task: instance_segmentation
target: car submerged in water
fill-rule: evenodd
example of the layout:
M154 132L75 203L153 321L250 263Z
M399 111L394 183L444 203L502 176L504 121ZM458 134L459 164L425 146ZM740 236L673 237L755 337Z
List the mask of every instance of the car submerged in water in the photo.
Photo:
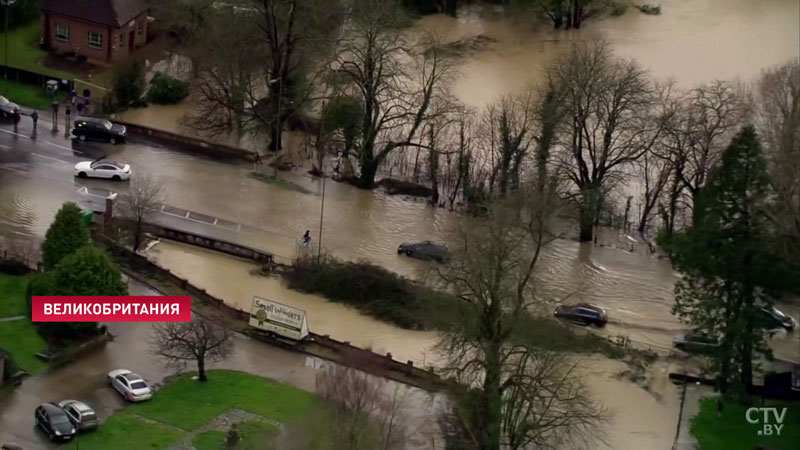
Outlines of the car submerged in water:
M772 330L775 329L783 329L789 332L794 331L797 326L797 321L793 318L774 307L768 308L761 308L759 312L759 321L764 328Z
M399 245L397 252L399 254L404 254L410 257L425 260L431 260L441 263L448 262L450 255L448 248L442 245L434 243L430 241L423 241L416 243L403 243Z
M584 303L570 305L560 305L554 310L553 314L556 318L587 326L591 325L599 327L605 326L608 321L606 311L601 307Z

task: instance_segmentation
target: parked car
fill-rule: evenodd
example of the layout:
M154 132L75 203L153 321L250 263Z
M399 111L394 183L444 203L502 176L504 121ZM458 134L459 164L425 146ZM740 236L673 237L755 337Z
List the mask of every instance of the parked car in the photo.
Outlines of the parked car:
M428 260L432 260L441 263L446 262L449 258L449 250L445 246L434 243L430 241L425 241L417 243L401 243L397 250L398 254L404 254L407 256L419 259Z
M96 428L99 424L99 420L94 410L86 404L77 400L63 400L57 404L65 411L69 418L79 431L84 431Z
M573 305L559 305L554 311L554 317L585 325L594 325L598 327L603 327L607 322L607 315L605 310L601 307L584 303L580 303Z
M676 336L673 340L673 345L675 348L689 352L695 352L700 353L713 351L721 345L719 338L700 333L687 333Z
M120 393L127 401L135 402L147 400L152 397L152 390L145 380L141 376L126 369L117 369L108 373L108 380L112 387Z
M75 436L77 430L63 409L57 405L52 403L45 403L38 406L35 411L35 422L48 436L52 440L68 440Z
M0 95L0 116L3 118L10 118L12 115L15 109L19 109L18 105L10 101L6 98Z
M125 126L113 123L105 119L95 118L78 118L74 123L72 134L82 141L93 140L105 141L114 144L120 143L125 141L127 131Z
M85 161L77 163L74 168L74 175L79 178L102 178L116 180L126 180L130 178L131 172L131 165L101 159L93 161Z
M785 314L773 306L769 308L761 308L759 318L764 328L773 329L782 328L789 332L793 331L797 326L797 321L793 318Z

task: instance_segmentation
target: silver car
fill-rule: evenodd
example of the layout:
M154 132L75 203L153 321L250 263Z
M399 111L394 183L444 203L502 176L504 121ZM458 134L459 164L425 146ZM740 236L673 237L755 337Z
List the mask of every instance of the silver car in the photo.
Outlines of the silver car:
M65 400L58 403L58 404L66 413L69 418L80 431L84 431L96 428L100 422L94 410L86 404L77 400Z
M108 380L112 387L116 390L129 401L136 402L148 400L152 397L152 390L145 380L141 376L126 369L117 369L108 373Z

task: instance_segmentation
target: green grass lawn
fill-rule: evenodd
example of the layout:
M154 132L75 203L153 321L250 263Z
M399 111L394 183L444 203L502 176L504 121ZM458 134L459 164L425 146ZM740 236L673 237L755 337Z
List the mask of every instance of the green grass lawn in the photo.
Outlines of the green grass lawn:
M271 381L261 377L244 373L228 371L214 371L209 373L208 382L201 383L188 377L182 377L159 390L151 401L131 406L128 411L136 414L188 430L192 430L209 421L227 409L235 407L281 422L285 422L308 410L311 406L314 398L313 394L290 386Z
M239 408L273 420L285 423L312 409L314 397L312 393L247 373L222 371L208 371L208 382L200 383L187 375L170 382L156 392L150 401L129 406L109 418L95 430L80 437L80 450L105 450L164 449L230 408ZM275 436L278 430L269 423L255 422L244 422L240 426L242 440L239 449L244 450L263 449L265 441ZM225 435L225 431L208 431L194 436L193 443L197 450L220 450ZM72 450L77 448L74 442L65 448ZM186 430L181 431L169 426Z
M40 36L39 25L39 21L35 21L30 24L9 31L8 39L8 66L27 70L59 78L68 79L74 78L74 75L61 71L49 68L39 63L48 53L35 45L39 40ZM0 61L5 61L5 46L0 44Z
M192 444L196 450L216 450L223 449L226 435L226 432L216 430L212 431L207 431L199 434L192 439Z
M797 450L800 437L800 402L775 402L769 401L763 406L779 408L779 414L781 408L787 407L780 436L759 436L758 432L763 425L748 423L745 416L748 406L726 402L723 406L723 419L718 419L716 415L716 397L702 399L699 413L691 420L691 432L697 440L701 450L753 449L762 444L765 448L777 450ZM754 406L761 407L760 400L756 400Z
M32 322L26 318L25 319L7 322L0 322L0 347L10 352L18 366L31 374L35 374L45 370L48 366L46 362L36 358L35 354L42 351L46 348L46 343L38 334Z
M24 315L26 306L25 298L25 294L29 278L24 276L14 276L0 273L0 318L15 316Z
M39 373L49 366L38 358L34 355L46 348L46 343L37 333L33 324L28 318L0 323L0 347L10 352L19 367L32 374ZM25 276L14 276L0 273L0 317L5 317L25 315L25 293L29 278Z
M49 113L52 103L52 101L46 96L44 88L37 86L18 82L10 80L0 80L0 94L6 97L12 102L17 103L18 105L36 109L40 111L40 116L42 116L42 112ZM59 100L62 101L66 98L66 93L59 93ZM29 118L23 118L24 121Z
M80 448L82 450L133 450L164 449L179 440L184 435L180 431L148 422L134 416L123 413L118 413L107 419L98 430L79 435L79 440L72 442L64 448L71 450Z

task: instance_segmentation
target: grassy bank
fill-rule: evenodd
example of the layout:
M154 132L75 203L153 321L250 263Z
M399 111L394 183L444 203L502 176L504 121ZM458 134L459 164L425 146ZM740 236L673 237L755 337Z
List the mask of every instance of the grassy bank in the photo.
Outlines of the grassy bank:
M238 408L271 420L286 423L311 410L314 400L313 394L296 388L253 375L239 372L218 370L209 372L208 382L201 383L186 375L170 382L156 392L152 400L144 403L131 405L113 415L95 431L80 436L80 450L133 449L164 449L184 438L191 437L197 449L220 449L225 430L213 429L194 434L194 432L231 408ZM274 434L274 427L260 422L247 422L241 425L242 443L249 443L258 439L262 449L264 444L263 438ZM65 448L77 449L77 441Z
M783 407L787 409L780 435L760 436L758 431L762 429L763 416L758 413L759 423L753 424L746 421L746 411L750 406L729 402L724 402L722 418L717 418L717 397L702 398L699 413L691 420L691 433L697 439L700 450L754 449L759 448L775 450L796 450L800 441L800 402L777 402L767 401L764 407L773 407L778 408L778 415ZM761 407L760 401L756 400L754 406ZM770 422L775 423L774 417L770 416Z
M303 292L319 294L333 301L345 303L356 308L366 314L406 329L446 331L455 318L467 313L464 302L456 298L413 283L382 267L365 262L344 262L326 256L319 266L314 258L299 259L283 275L289 287ZM599 336L589 333L577 333L571 327L565 326L549 317L523 316L516 337L519 342L532 343L548 350L588 353L598 352L616 358L624 356L624 352L618 347Z
M40 111L40 116L42 116L42 112L49 112L53 102L46 96L44 88L41 87L9 80L0 80L0 94L6 97L12 102L24 107L36 109ZM63 93L58 99L63 100L64 96ZM31 120L24 116L23 120Z
M39 21L33 21L32 23L9 31L8 36L8 66L22 69L55 77L65 79L72 79L74 76L70 73L46 67L39 62L48 54L45 50L40 49L37 45L40 35L40 26ZM0 46L0 61L5 61L5 45Z
M46 369L48 365L36 357L35 354L46 349L46 343L38 334L32 322L26 317L22 319L0 322L0 347L6 350L12 354L17 365L22 369L33 375ZM16 316L25 315L26 311L25 293L29 279L25 276L14 276L0 273L0 318L6 318Z
M256 180L287 190L307 194L311 193L311 191L291 181L275 176L275 177L255 172L250 172L247 176Z

